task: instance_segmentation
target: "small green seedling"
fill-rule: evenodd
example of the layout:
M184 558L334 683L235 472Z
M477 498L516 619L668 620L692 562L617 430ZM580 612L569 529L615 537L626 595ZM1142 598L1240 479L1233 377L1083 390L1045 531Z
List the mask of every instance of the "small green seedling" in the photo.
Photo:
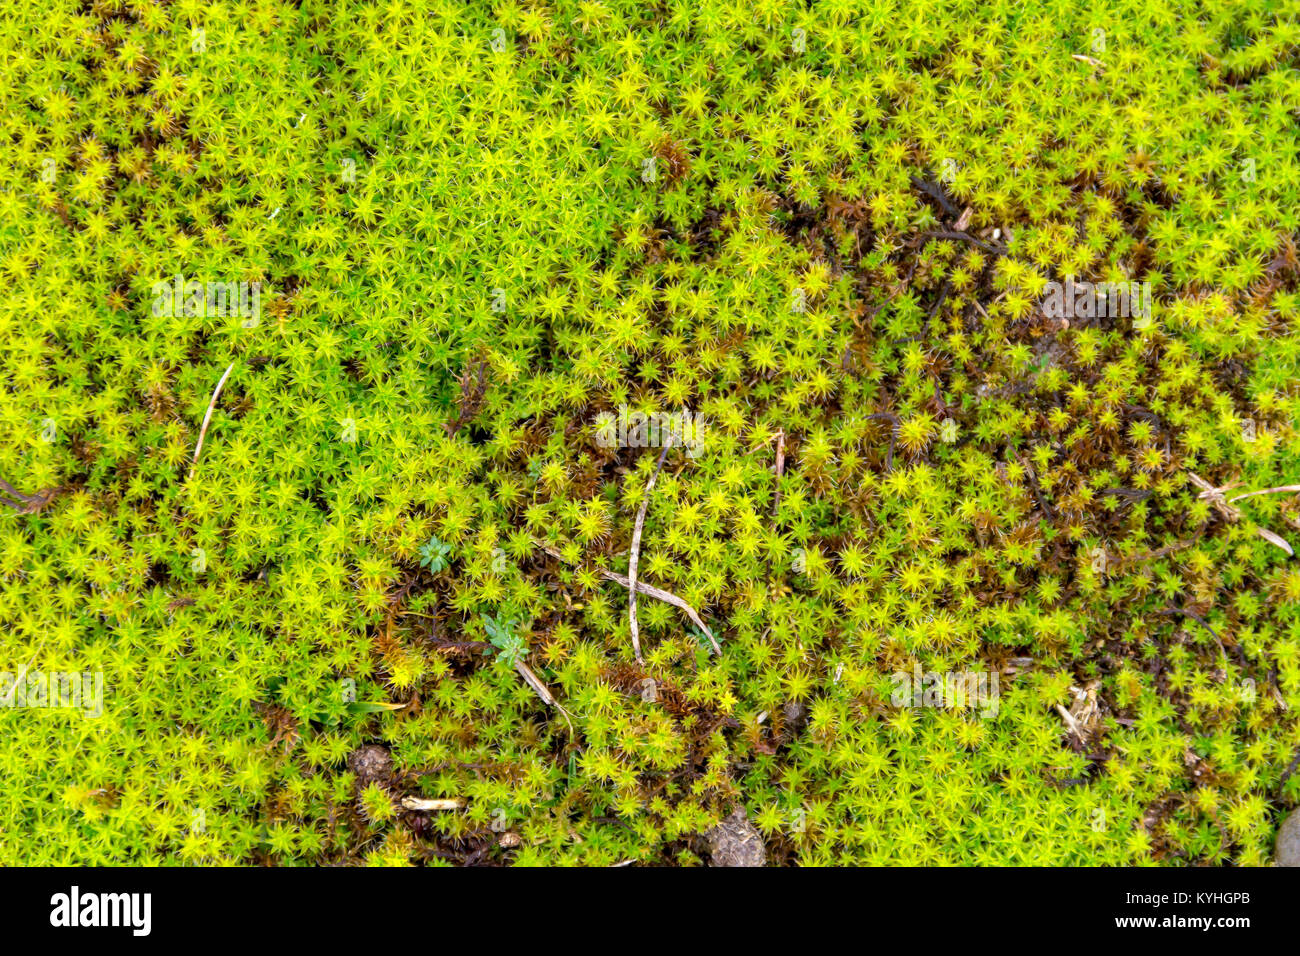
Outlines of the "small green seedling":
M420 565L429 569L430 572L436 574L446 569L450 562L449 556L451 551L451 546L442 542L435 536L419 548L420 560Z
M495 618L485 614L482 618L483 626L492 644L498 648L497 658L510 666L515 666L523 659L528 649L524 639L517 633L520 621L513 618Z

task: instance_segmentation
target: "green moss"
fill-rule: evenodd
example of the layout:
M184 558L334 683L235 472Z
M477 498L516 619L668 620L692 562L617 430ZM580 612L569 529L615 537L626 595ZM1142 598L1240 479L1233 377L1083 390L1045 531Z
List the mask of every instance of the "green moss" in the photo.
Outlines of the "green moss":
M11 863L355 862L696 863L709 855L701 833L743 804L776 863L1078 864L1267 862L1278 817L1300 799L1300 778L1281 779L1300 743L1300 573L1258 529L1300 542L1300 508L1289 492L1215 503L1189 475L1236 494L1296 483L1300 303L1297 18L1284 3L842 3L70 3L7 5L0 29L7 163L0 167L0 479L0 668L12 673L103 675L102 715L46 706L0 707L0 861ZM1049 317L1042 303L1065 280L1149 283L1152 316ZM610 417L682 411L698 416L700 445L669 450L601 439ZM154 308L174 277L258 286L258 312ZM996 674L998 692L958 707L912 706L895 675ZM624 573L643 504L638 579L697 608L723 653L676 607L642 594L637 608L644 667L633 660ZM409 811L408 796L465 798L460 811ZM391 767L358 766L365 744L387 748ZM228 367L192 472L204 416Z

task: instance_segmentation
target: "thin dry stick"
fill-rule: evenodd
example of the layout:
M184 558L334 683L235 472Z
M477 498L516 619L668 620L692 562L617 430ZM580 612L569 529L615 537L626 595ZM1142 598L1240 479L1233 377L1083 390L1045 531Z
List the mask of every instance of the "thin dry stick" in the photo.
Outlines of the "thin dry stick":
M1227 500L1231 503L1251 496L1275 493L1300 492L1300 485L1286 485L1250 492L1235 496Z
M923 237L950 240L965 240L988 252L999 255L1007 255L1007 250L1003 247L986 242L964 231L950 230L942 230L922 233Z
M1300 490L1300 486L1283 486L1239 495L1230 500L1225 497L1225 493L1240 483L1235 481L1222 487L1216 487L1196 474L1188 472L1188 476L1202 491L1198 497L1207 501L1228 520L1235 521L1243 517L1241 510L1230 502L1254 495L1295 490ZM1281 549L1290 556L1294 556L1294 551L1287 541L1268 529L1257 526L1253 529L1257 535Z
M0 504L10 508L21 514L31 514L41 510L48 504L61 489L56 487L42 490L33 495L27 495L19 491L2 479L0 480Z
M223 388L236 363L232 362L219 381L214 391L204 417L194 453L191 468L187 480L193 478L205 436L216 404Z
M629 598L629 614L631 637L635 658L638 664L644 664L640 649L639 628L637 617L637 576L640 545L644 523L652 491L658 476L663 467L667 453L672 443L671 433L666 439L655 469L644 490L643 498L635 522L630 550L628 578Z
M720 655L722 650L712 631L707 626L693 607L675 594L639 581L635 585L638 593L663 601L684 611L693 623L708 637L715 652ZM625 576L603 568L596 568L597 572L604 578L627 588L631 587L629 579ZM556 550L539 544L541 550L560 561L565 560L562 554Z
M2 479L0 479L0 491L13 498L13 502L5 498L0 498L5 505L21 511L25 504L30 500L28 496L20 492L11 485Z
M886 459L886 472L892 472L893 457L899 423L898 417L890 413L884 412L872 414L865 417L868 420L883 420L891 423L890 438L890 442Z
M1258 535L1286 552L1290 556L1294 556L1294 551L1288 542L1270 530L1260 527L1256 527L1255 530Z
M1157 613L1164 615L1180 614L1200 624L1211 635L1225 660L1227 659L1226 649L1218 635L1205 619L1196 613L1186 608L1172 606Z
M403 808L413 811L448 811L462 809L467 805L465 797L443 798L425 798L409 796L404 796L401 801Z
M1063 718L1072 734L1081 742L1086 742L1086 736L1081 726L1073 715L1061 705L1057 703L1056 708Z
M1198 543L1196 539L1182 539L1172 544L1144 554L1134 556L1121 562L1125 564L1134 564L1159 559L1175 552L1189 548Z
M636 585L636 592L660 600L677 607L685 612L690 619L708 638L715 652L720 655L721 649L713 633L704 623L696 611L685 601L672 593L638 581ZM625 587L631 588L629 579L614 572L602 569L600 573L606 578Z
M1198 488L1203 489L1198 498L1209 501L1212 506L1227 519L1235 521L1241 517L1240 510L1228 504L1223 493L1238 483L1234 482L1219 489L1194 473L1188 472L1188 476Z
M544 703L557 709L562 713L568 725L571 738L574 734L573 726L568 712L555 698L549 689L522 659L515 659L515 665L516 669L530 687Z
M784 431L777 431L777 441L775 475L776 479L774 501L772 513L774 517L778 514L781 497L780 481L783 476L785 459L784 448Z

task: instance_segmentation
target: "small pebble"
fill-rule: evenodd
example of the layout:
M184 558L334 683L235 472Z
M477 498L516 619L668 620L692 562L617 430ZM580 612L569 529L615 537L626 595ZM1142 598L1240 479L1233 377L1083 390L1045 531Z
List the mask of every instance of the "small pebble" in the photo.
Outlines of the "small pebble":
M371 744L360 747L349 755L348 766L357 775L358 783L363 786L373 782L388 780L392 769L392 759L388 750L383 746Z
M766 861L766 850L760 833L747 819L744 809L738 809L706 834L710 842L713 867L763 867Z
M1300 866L1300 810L1292 812L1283 823L1277 834L1275 849L1275 862L1277 866L1294 867Z

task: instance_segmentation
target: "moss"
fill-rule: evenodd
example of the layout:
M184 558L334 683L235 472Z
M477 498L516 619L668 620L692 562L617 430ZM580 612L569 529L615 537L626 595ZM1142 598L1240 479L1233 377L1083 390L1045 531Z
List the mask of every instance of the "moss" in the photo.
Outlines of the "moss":
M1300 504L1287 492L1228 498L1296 482L1300 281L1294 13L1277 4L829 3L136 3L54 3L36 11L10 2L1 21L3 115L11 162L1 168L0 667L22 678L23 705L2 709L0 859L7 863L696 863L710 857L708 833L743 806L772 863L1078 864L1267 862L1279 814L1300 798L1287 769L1300 743L1300 585L1275 537L1300 541ZM626 583L636 517L644 511L637 578L697 611L722 653L681 607L639 595L640 664L633 658ZM1073 285L1147 284L1149 316L1088 295L1072 311L1047 307ZM78 708L48 706L51 676L85 675ZM390 759L379 779L348 764L368 746ZM410 811L410 797L465 798L461 810ZM86 694L102 674L102 715Z

